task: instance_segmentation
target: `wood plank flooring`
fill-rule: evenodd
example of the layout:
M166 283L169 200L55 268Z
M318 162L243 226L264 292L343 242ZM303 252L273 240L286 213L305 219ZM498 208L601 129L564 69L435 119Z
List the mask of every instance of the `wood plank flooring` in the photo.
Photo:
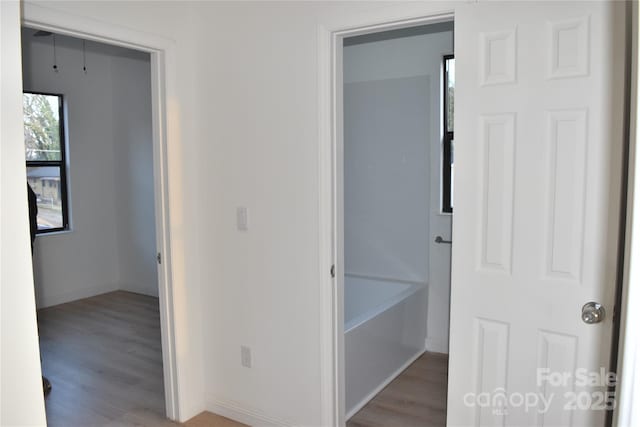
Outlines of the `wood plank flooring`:
M363 408L347 422L347 427L438 427L446 425L446 408L448 356L435 353L425 353L386 387Z
M204 412L184 423L185 427L248 427L247 425L240 423L219 415L214 414L210 412Z
M158 299L123 291L122 290L40 310L38 316L43 371L54 387L46 400L47 419L49 427L177 427L181 425L165 419L163 377ZM425 353L361 410L348 421L347 427L432 427L445 425L446 414L447 360L445 355ZM185 423L184 427L242 427L245 425L205 411Z
M49 378L53 387L45 402L49 427L74 427L135 425L172 426L177 425L164 420L165 411L159 311L157 298L121 291L106 294L39 310L38 317L43 374Z

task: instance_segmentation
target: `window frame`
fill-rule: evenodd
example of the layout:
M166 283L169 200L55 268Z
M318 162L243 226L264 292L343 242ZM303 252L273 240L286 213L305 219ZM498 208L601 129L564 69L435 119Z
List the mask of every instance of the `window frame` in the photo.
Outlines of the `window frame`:
M26 167L57 167L60 172L60 186L62 209L62 227L49 228L45 229L37 229L35 234L40 235L66 231L70 230L69 224L67 172L66 153L66 134L65 130L66 124L66 118L64 112L65 100L63 94L38 91L23 90L23 95L26 94L50 96L54 96L59 99L58 108L58 112L60 140L60 160L26 160L26 152L25 155Z
M453 54L443 56L442 64L443 76L443 97L442 101L443 113L442 159L442 175L441 180L442 186L441 209L442 213L453 213L453 207L451 197L451 187L452 189L451 174L452 144L454 137L454 132L448 130L448 84L447 61L455 58Z

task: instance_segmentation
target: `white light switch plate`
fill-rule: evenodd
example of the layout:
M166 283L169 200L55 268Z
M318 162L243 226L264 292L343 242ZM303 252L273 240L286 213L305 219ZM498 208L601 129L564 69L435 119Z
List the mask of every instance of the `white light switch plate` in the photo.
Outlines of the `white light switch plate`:
M240 231L247 231L248 229L248 209L245 207L238 207L236 212L237 216L237 229Z
M252 364L251 355L251 349L248 347L244 345L240 347L241 351L241 364L242 366L247 368L251 368Z

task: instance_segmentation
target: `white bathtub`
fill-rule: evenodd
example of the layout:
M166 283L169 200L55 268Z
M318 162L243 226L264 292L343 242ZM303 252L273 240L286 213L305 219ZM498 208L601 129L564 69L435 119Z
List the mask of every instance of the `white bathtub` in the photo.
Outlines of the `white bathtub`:
M346 417L351 417L412 362L425 350L427 294L426 285L396 282L345 275L344 298L345 342L345 359Z

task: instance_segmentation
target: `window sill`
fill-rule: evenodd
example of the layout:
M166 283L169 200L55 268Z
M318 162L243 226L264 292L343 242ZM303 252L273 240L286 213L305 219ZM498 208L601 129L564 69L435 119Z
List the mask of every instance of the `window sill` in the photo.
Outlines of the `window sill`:
M36 238L44 237L49 236L55 236L69 234L73 232L73 229L65 229L67 230L51 231L53 232L38 233L36 234Z

